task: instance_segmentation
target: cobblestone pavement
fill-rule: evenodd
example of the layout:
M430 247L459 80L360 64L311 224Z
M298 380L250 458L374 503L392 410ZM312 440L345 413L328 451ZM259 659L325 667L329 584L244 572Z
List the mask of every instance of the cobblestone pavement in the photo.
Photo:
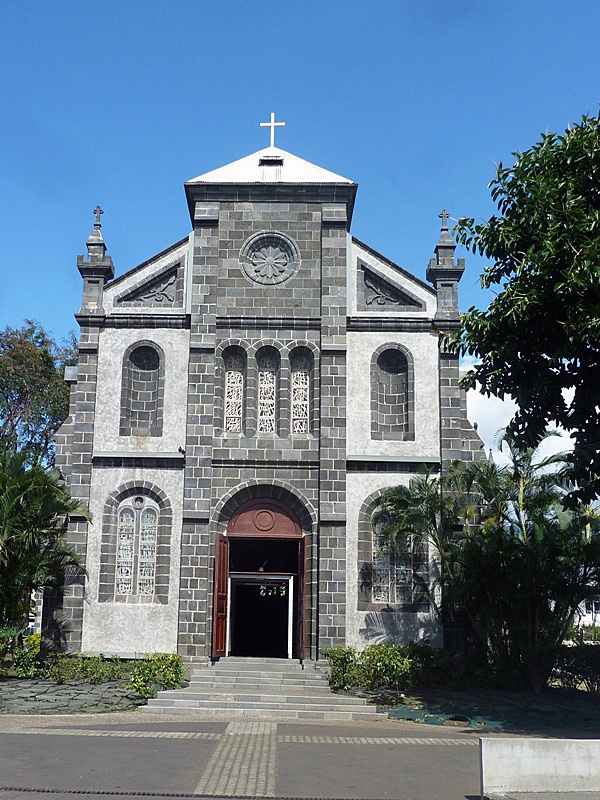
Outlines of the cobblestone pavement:
M96 713L131 710L147 701L129 690L122 680L111 681L96 685L77 680L67 681L62 684L40 679L19 679L10 678L0 680L0 714L57 714Z

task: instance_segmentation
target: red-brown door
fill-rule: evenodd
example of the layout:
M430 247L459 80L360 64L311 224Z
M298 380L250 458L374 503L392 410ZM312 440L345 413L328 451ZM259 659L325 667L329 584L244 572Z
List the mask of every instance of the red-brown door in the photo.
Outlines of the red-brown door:
M227 536L219 534L216 541L214 587L212 657L226 657L227 617L228 581L229 547L229 542Z

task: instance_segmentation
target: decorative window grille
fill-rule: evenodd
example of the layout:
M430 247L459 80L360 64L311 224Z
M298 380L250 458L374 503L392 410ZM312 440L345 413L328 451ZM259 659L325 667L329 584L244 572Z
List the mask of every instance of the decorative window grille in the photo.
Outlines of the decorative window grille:
M310 359L306 356L301 356L294 361L292 368L291 382L292 392L292 433L309 433L310 397Z
M225 395L225 432L241 433L243 421L244 379L244 358L239 354L231 354L226 358Z
M413 602L413 559L410 538L399 534L394 547L383 543L381 539L381 525L376 525L373 534L372 579L372 602L379 603L393 603L397 604Z
M145 498L136 496L133 507L127 506L121 509L118 514L117 547L115 582L115 595L138 595L153 596L155 589L156 550L157 542L158 513L155 508L146 504Z
M139 554L137 575L138 583L138 594L150 595L154 594L155 576L157 531L157 513L155 509L151 508L146 508L141 515L139 546Z
M258 432L275 432L276 428L276 408L277 386L277 360L275 356L269 355L263 357L260 362L258 375L259 381L259 395Z
M134 509L128 508L124 508L119 513L117 541L117 549L116 572L115 590L116 594L133 594L135 517Z

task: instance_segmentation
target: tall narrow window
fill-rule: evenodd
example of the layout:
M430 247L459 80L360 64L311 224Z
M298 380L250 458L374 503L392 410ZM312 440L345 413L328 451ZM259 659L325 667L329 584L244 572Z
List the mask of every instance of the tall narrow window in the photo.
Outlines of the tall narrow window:
M134 578L134 551L135 529L135 514L133 509L125 507L119 512L117 542L117 548L115 594L128 595L133 594Z
M162 435L163 415L164 374L162 353L155 345L148 343L138 343L126 352L123 363L120 435L157 436Z
M243 428L245 376L245 357L243 353L234 350L227 353L225 359L225 433L241 433Z
M158 511L144 496L133 497L133 503L120 508L118 516L116 566L115 577L115 595L141 595L150 596L154 595L158 520Z
M410 538L401 534L397 538L395 544L383 543L381 537L381 525L376 525L373 531L372 572L372 602L379 603L411 603L413 599L413 562Z
M291 409L292 413L291 428L291 433L308 433L310 429L310 401L311 387L310 383L312 366L312 355L302 350L291 355Z
M279 358L278 353L270 348L265 348L257 355L258 373L258 432L277 432L277 413Z
M371 372L371 391L372 421L371 430L373 438L414 439L414 423L412 365L403 351L395 347L389 347L374 355Z

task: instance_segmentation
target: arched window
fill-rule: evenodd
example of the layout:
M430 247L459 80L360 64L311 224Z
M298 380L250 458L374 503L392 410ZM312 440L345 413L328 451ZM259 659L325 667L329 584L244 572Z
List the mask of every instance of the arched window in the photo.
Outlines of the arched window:
M131 604L166 604L169 599L171 537L172 529L172 510L167 495L154 484L144 481L137 482L129 481L107 497L102 520L102 528L98 598L99 602L115 602Z
M410 537L406 535L397 535L395 543L383 542L381 534L383 523L377 523L373 529L372 552L372 574L371 597L373 603L389 603L396 604L413 602L413 562L411 542Z
M311 392L312 354L306 348L300 348L292 352L290 360L291 376L291 434L309 433L311 428Z
M412 369L412 358L410 362L405 352L397 347L387 347L373 354L371 373L372 438L381 439L414 439L414 391Z
M225 395L224 410L225 424L224 429L226 433L242 433L244 422L245 388L246 359L245 354L240 348L231 348L224 354L225 370Z
M118 511L117 528L117 543L115 577L115 596L129 596L134 595L153 596L155 591L155 580L158 526L158 509L148 498L140 495L130 498L122 504Z
M153 436L161 436L163 424L164 376L164 361L162 353L156 345L144 342L135 345L126 351L123 364L120 431L120 435Z
M400 534L391 542L382 534L387 523L382 518L373 523L373 513L383 492L382 488L366 498L361 507L358 517L358 610L377 611L383 606L411 607L415 609L425 611L429 609L429 589L430 583L429 550L427 540L407 534Z
M258 379L258 433L270 432L274 433L277 431L279 391L279 355L275 349L270 347L266 347L261 349L257 355Z

